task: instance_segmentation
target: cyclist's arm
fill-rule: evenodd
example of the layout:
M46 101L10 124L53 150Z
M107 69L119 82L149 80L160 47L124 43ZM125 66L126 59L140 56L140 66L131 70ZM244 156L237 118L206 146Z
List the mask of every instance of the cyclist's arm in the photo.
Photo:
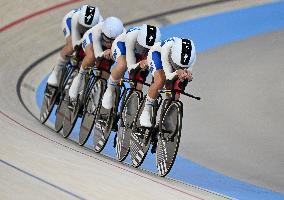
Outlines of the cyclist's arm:
M161 59L161 42L157 42L151 47L148 53L147 60L147 61L149 65L149 70L153 75L157 69L158 70L163 69L163 65Z
M79 14L77 11L72 17L71 22L71 34L72 42L73 50L76 45L80 45L81 43L81 35L80 35L78 26Z
M169 61L169 58L170 50L172 46L171 42L168 42L162 46L161 51L161 58L163 66L163 67L166 77L167 80L172 80L177 76L177 72L173 70L173 69Z
M126 50L126 59L128 70L129 71L130 71L137 68L138 65L139 67L139 63L136 63L136 59L134 51L135 45L137 38L138 34L138 30L137 30L127 33L125 42Z
M172 72L172 68L171 70L167 69L172 67L171 66L167 67L168 66L164 65L164 69L167 81L168 80L172 80L177 76L177 72L176 71Z
M101 57L102 57L104 53L103 50L101 40L102 27L103 23L100 23L98 24L91 29L93 29L92 32L92 36L91 36L93 47L94 53L96 58Z
M90 44L86 46L85 51L85 56L82 62L81 67L85 69L86 70L91 67L95 64L95 58L96 60L94 53L93 48L94 47Z

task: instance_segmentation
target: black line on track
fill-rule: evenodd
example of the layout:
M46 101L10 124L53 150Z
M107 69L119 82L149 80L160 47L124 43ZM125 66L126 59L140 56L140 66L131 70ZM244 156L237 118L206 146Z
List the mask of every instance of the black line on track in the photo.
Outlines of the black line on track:
M38 120L39 118L30 111L23 100L21 93L21 89L22 83L26 75L35 67L46 59L60 51L63 47L63 46L60 47L52 51L38 59L26 68L22 73L18 79L16 86L16 90L17 94L19 100L23 106L27 111L30 114L36 119Z

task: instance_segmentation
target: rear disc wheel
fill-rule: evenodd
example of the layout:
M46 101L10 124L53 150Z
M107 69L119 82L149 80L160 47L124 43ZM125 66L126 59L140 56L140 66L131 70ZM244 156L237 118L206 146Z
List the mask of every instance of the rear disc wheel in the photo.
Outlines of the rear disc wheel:
M96 116L99 102L102 97L104 89L101 80L98 80L95 84L90 93L87 99L86 105L83 116L82 121L80 128L78 144L82 146L83 145L86 143L92 131Z

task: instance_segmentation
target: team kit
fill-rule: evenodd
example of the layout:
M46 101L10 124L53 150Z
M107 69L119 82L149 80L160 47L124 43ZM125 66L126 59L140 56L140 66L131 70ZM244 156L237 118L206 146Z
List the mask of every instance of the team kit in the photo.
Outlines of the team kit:
M170 171L173 165L178 151L181 135L183 111L183 104L180 99L181 95L198 100L201 98L185 92L186 85L193 80L192 69L196 59L196 52L193 40L186 38L172 37L161 41L161 33L159 27L146 24L125 29L123 23L119 18L111 16L104 19L101 15L98 7L84 5L79 8L72 10L65 15L62 21L62 29L65 39L65 44L58 55L56 62L47 80L40 115L40 122L45 123L51 115L53 109L55 109L55 122L54 129L67 138L71 133L77 121L81 118L78 141L78 145L84 145L92 134L93 138L93 150L98 153L104 149L111 133L115 134L113 143L118 161L122 162L130 154L132 167L139 167L143 162L149 150L156 155L157 175L166 176Z

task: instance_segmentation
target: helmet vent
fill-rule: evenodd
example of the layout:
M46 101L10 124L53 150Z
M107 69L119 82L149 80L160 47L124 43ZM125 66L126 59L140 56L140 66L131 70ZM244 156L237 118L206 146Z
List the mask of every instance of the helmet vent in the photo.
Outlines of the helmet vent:
M181 64L186 65L188 65L189 62L191 57L192 46L190 40L186 39L182 39L182 44L181 59Z
M149 46L153 46L155 42L156 38L156 28L155 26L147 25L147 29L146 44Z
M89 6L87 6L86 11L85 20L85 24L90 25L91 25L95 14L95 7Z

